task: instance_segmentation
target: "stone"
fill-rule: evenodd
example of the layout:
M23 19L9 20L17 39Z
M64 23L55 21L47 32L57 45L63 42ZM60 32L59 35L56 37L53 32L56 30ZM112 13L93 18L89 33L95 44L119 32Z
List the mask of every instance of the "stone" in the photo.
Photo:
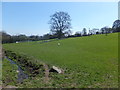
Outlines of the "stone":
M62 73L62 70L55 66L51 66L53 67L49 70L49 72L53 72Z

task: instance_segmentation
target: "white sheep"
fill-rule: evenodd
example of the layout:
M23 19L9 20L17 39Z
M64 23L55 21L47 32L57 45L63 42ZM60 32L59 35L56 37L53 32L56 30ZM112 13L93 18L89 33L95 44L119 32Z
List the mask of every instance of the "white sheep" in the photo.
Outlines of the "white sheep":
M60 43L58 43L58 46L60 46Z
M19 43L17 40L16 43Z

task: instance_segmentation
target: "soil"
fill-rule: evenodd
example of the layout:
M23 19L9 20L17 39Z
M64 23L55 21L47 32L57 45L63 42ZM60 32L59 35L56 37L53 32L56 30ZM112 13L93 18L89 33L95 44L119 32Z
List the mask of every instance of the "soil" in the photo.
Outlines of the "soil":
M10 88L8 89L10 90L11 87L11 90L13 90L18 87L10 85L7 86L0 86L0 90L6 90L6 88Z
M48 83L49 79L49 70L48 65L44 64L45 74L45 78L44 79L45 83Z

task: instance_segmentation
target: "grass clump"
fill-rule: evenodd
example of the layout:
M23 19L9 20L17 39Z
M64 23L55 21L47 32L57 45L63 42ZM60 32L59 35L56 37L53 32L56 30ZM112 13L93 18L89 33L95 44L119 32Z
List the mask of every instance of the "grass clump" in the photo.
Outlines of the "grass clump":
M14 85L14 87L17 83L17 77L18 79L17 75L18 75L17 69L18 71L18 66L14 64L11 64L10 61L6 60L8 59L3 59L2 64L3 65L2 68L2 80L3 86L12 85Z

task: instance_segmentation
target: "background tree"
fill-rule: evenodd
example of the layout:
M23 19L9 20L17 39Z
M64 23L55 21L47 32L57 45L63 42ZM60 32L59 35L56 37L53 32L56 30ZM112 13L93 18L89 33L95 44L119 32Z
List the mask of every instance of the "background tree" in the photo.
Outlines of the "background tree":
M71 22L70 15L69 16L67 12L56 12L56 13L52 15L50 21L49 20L50 28L51 32L55 34L57 34L58 39L61 39L64 34L64 31L69 30L70 30L71 26Z
M68 37L72 35L72 31L70 30L66 31L65 32L64 34L66 34L64 35Z
M50 39L50 34L48 33L46 34L44 34L43 37L44 40Z
M106 34L107 37L107 34L111 32L112 30L110 27L106 26L102 28L101 27L101 32L102 34Z
M11 41L11 35L7 34L6 32L2 31L3 32L0 32L1 37L2 35L2 43L10 43Z
M22 34L20 34L19 36L18 34L19 41L27 41L27 36Z
M79 31L78 30L75 34L76 37L80 37L81 36L81 32Z
M87 34L92 35L93 34L92 31L92 29L91 31L89 27L89 33Z
M28 37L27 40L30 41L37 41L43 39L43 37L41 36L36 35L32 35Z
M102 34L106 33L105 32L104 28L102 28L100 29L101 33Z
M87 31L86 28L83 28L83 32L82 30L83 34L84 35L82 36L87 35Z
M112 29L113 29L113 32L120 32L120 20L115 20L117 21L114 21Z
M97 28L93 28L92 30L92 34L99 34L99 29Z

